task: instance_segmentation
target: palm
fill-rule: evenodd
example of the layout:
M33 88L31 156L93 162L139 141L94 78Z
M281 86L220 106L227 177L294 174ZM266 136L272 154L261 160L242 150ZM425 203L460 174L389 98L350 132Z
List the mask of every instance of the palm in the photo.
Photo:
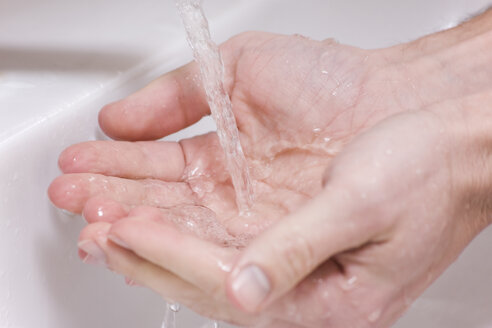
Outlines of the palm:
M375 115L363 103L369 99L361 99L362 84L368 73L366 52L327 41L321 43L300 38L284 37L253 34L234 39L224 48L226 65L237 74L230 79L229 88L244 151L250 166L257 200L252 217L244 218L238 217L231 182L225 168L224 158L215 134L203 136L181 142L188 161L184 179L199 193L206 185L212 193L203 193L200 198L200 204L213 210L232 235L245 234L255 234L276 219L292 211L321 190L321 178L332 157L353 137L372 121L377 121L382 115ZM247 44L239 57L231 57L238 44Z
M61 155L60 164L65 173L77 173L62 177L60 183L52 185L52 198L57 205L75 212L81 212L88 200L95 196L117 201L130 210L139 206L153 206L176 218L183 215L195 217L195 233L211 221L200 217L206 216L219 222L220 228L228 231L222 237L253 236L277 219L292 211L321 190L321 178L332 157L359 132L389 114L389 110L373 111L370 88L379 87L373 80L368 80L370 67L380 65L381 58L375 53L336 44L332 41L318 42L299 37L276 36L260 33L249 33L232 39L223 46L222 51L227 72L235 72L226 78L245 154L251 169L256 199L253 217L243 218L238 216L232 184L225 168L224 157L215 133L181 141L181 150L172 152L168 143L157 142L129 144L111 141L96 144L90 143L79 145ZM111 134L121 139L134 140L154 139L184 127L177 124L134 132L129 124L122 123L130 110L143 108L153 120L152 112L162 111L152 99L157 91L169 87L169 82L163 83L152 90L111 106L112 114L102 126ZM182 172L165 173L170 156L173 163L184 157ZM196 67L192 67L174 79L189 80L196 77ZM74 183L82 189L77 197L67 197L66 189ZM198 101L187 99L179 103L184 111L192 111ZM135 165L139 151L134 147L143 149L147 163ZM173 98L187 96L182 85L177 89L186 95L173 94ZM200 235L209 239L218 236ZM162 168L155 169L161 160ZM114 162L114 156L123 158ZM213 210L213 215L203 207ZM87 179L92 180L89 188Z

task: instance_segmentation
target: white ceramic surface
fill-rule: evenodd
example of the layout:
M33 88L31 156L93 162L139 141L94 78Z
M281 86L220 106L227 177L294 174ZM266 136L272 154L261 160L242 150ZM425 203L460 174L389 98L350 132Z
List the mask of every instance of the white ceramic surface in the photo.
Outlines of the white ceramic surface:
M104 138L97 128L97 111L105 104L129 94L161 74L187 62L191 58L174 6L174 0L104 0L69 1L65 0L0 0L0 328L105 328L160 327L163 311L163 302L150 291L127 287L120 278L106 271L84 265L76 257L76 240L83 223L82 219L65 215L52 207L46 196L46 190L51 180L59 174L56 162L61 149L75 142ZM263 30L284 33L301 33L319 39L334 37L342 42L364 47L380 47L412 39L427 33L452 26L490 3L486 0L400 0L262 0L204 0L214 36L219 42L244 30ZM457 263L428 290L396 327L492 328L492 261L489 255L492 244L492 232L489 228L466 251ZM200 327L201 320L187 311L178 316L178 328ZM208 119L172 138L186 137L212 129L214 124Z

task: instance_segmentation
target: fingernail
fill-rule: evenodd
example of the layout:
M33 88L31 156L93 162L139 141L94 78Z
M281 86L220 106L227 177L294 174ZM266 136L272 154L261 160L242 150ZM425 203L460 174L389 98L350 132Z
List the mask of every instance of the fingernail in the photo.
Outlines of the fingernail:
M125 242L118 237L113 235L108 235L108 237L107 238L112 242L121 247L126 249L130 249L130 246Z
M87 241L83 241L78 244L78 248L85 252L87 254L85 258L84 257L83 262L89 264L102 266L106 266L107 261L105 253L102 250L94 241L90 240L85 240Z
M261 304L266 298L270 292L270 288L271 288L269 280L262 270L257 265L249 265L241 270L233 280L232 285L232 291L234 296L240 305L246 310L252 312L256 311Z

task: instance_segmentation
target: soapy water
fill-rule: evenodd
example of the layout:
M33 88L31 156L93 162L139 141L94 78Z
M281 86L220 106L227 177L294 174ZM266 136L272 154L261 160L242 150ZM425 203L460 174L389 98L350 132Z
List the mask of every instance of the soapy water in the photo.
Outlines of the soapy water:
M232 104L224 86L224 67L218 46L212 41L207 20L201 6L201 0L177 0L176 4L185 28L189 44L193 51L194 57L200 68L202 82L212 114L217 127L217 134L225 155L226 163L236 194L236 204L241 215L247 215L252 207L254 199L252 183L247 162L240 143L239 134L232 108Z

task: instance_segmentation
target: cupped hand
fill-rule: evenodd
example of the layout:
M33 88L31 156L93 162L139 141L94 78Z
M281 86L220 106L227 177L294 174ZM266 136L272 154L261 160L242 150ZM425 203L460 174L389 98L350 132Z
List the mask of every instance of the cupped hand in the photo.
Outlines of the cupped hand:
M241 140L254 182L256 202L252 217L245 219L238 216L234 191L224 164L224 156L215 132L178 142L142 141L158 139L191 125L209 113L205 95L200 85L198 67L192 63L166 75L130 97L105 107L100 114L100 124L104 131L116 140L137 141L133 143L120 141L84 143L70 147L60 156L59 165L65 174L54 182L50 190L50 195L55 205L79 214L93 196L108 197L130 208L143 205L161 208L173 208L177 206L199 206L199 210L215 217L233 238L240 235L244 241L257 234L276 220L291 212L322 190L320 177L331 160L353 136L389 114L402 109L388 104L375 105L374 92L384 81L366 81L388 61L378 51L366 51L337 44L331 40L320 42L300 37L291 37L259 33L246 33L232 39L221 47L226 67L226 87L231 95Z
M268 327L379 326L392 322L459 252L459 247L448 249L446 242L461 226L447 215L454 199L446 194L448 141L440 141L448 129L426 112L404 114L379 124L381 120L416 105L425 105L425 100L414 101L416 89L393 64L395 59L382 50L368 51L340 45L330 41L319 42L303 38L256 33L248 33L232 39L222 46L227 82L244 150L253 175L256 203L251 217L240 217L235 206L234 193L216 135L212 133L179 142L151 141L180 130L209 114L195 64L190 64L162 77L134 95L104 108L100 115L100 125L108 135L124 141L91 142L72 146L61 155L59 163L64 174L50 185L49 195L56 206L84 215L91 224L81 233L80 254L86 261L101 262L141 284L152 288L168 299L180 302L203 314L243 325L263 325ZM409 251L407 243L421 237L419 247ZM462 248L470 240L463 236ZM326 187L321 183L325 173Z

